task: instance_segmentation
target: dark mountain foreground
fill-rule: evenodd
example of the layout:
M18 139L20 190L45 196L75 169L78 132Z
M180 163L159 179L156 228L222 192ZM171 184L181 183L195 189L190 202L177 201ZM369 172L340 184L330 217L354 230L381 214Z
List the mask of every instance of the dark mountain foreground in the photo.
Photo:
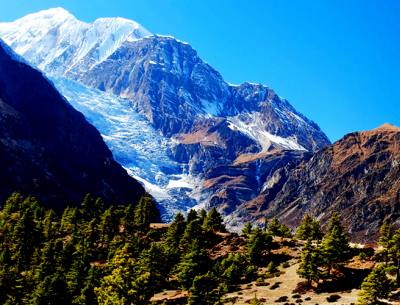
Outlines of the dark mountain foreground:
M68 204L78 204L86 192L101 197L108 203L119 203L136 202L145 192L141 185L128 175L122 167L114 161L111 153L103 141L98 131L86 121L83 115L72 108L47 79L37 70L28 65L4 44L0 40L0 199L2 203L12 192L16 191L35 196L48 206L61 210Z

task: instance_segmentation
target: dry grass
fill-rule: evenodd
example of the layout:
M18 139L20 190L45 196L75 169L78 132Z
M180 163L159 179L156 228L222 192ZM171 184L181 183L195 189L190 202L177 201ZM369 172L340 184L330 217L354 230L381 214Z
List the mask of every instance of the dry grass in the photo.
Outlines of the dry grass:
M266 286L256 285L256 282L252 282L250 286L247 284L241 286L240 290L227 294L226 298L233 300L227 303L228 304L244 305L249 303L255 296L262 301L263 304L279 304L290 303L299 304L295 302L301 299L302 300L301 304L308 305L313 305L317 304L321 305L334 304L349 305L356 302L357 298L358 290L354 289L350 291L346 291L335 293L317 293L313 291L308 291L304 294L296 295L295 290L303 280L299 278L296 272L298 267L298 263L296 259L291 259L289 268L281 268L282 273L277 277L265 280L270 284ZM331 303L327 301L327 297L337 294L342 297L336 302ZM283 300L287 296L287 301L283 302L275 302L280 299ZM278 287L274 289L270 288Z

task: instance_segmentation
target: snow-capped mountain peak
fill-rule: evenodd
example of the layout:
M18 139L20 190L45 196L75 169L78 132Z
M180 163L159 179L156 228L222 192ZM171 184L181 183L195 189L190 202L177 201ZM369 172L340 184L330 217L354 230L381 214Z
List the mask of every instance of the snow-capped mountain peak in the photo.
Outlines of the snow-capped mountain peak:
M34 22L35 20L37 21L43 18L48 19L61 20L69 18L75 19L75 18L70 12L65 9L61 7L54 7L56 8L52 8L45 10L40 11L35 13L29 14L19 19L19 21L25 21L30 20Z
M0 36L7 43L19 54L30 60L33 64L50 74L62 75L74 69L77 74L81 72L80 66L85 62L85 69L90 68L106 59L126 41L133 41L152 34L138 23L134 21L119 17L111 18L100 18L91 23L81 22L63 8L53 8L28 15L10 23L0 23Z
M295 161L308 151L315 151L329 144L329 140L316 124L295 110L288 101L281 98L270 88L260 84L246 83L239 85L231 85L188 44L170 36L154 35L134 21L123 18L100 18L91 23L81 22L63 9L52 9L27 16L11 23L0 23L0 36L17 52L49 75L63 95L97 127L117 160L159 200L164 209L163 214L169 218L178 210L188 208L196 204L227 206L227 214L237 205L253 199L263 187L263 181L289 162Z

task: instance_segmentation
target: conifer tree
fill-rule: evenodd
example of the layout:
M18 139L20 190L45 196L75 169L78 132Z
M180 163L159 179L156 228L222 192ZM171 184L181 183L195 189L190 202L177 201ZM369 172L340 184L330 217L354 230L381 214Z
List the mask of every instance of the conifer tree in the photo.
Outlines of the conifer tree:
M224 224L223 226L223 221L222 217L215 207L213 207L209 212L206 217L204 221L203 227L208 231L218 231L225 232L226 230Z
M89 193L84 196L84 197L81 204L81 214L84 219L88 219L92 218L97 214L96 201Z
M311 224L311 236L312 240L315 240L319 242L321 241L324 235L322 229L321 230L321 225L319 221L317 219L313 218Z
M48 210L45 214L45 216L42 223L43 229L43 237L47 240L49 240L55 238L57 234L59 228L58 227L58 220L56 215L54 211L52 210Z
M60 304L61 305L70 305L72 302L71 296L68 291L66 283L65 278L61 270L59 270L53 274L46 276L36 287L33 293L31 303L33 305L41 305L45 304L54 305Z
M119 220L116 216L113 207L110 207L107 209L101 214L98 229L101 241L105 243L109 243L118 232L119 230ZM97 219L93 219L94 222Z
M198 275L194 278L192 286L189 291L190 293L188 301L188 305L212 305L217 304L220 300L219 292L217 288L218 288L218 282L216 278L209 272L203 275Z
M188 253L183 256L182 261L178 264L175 272L178 280L180 284L183 288L188 289L192 286L193 279L197 276L207 273L208 269L209 259L206 251L202 248L196 243L193 243Z
M207 213L205 209L201 209L198 213L198 218L201 225L205 223L204 222L207 216Z
M252 233L249 238L247 245L247 251L249 259L251 263L257 265L262 263L262 256L264 250L269 250L271 246L272 241L272 237L261 229L257 227L252 232Z
M138 260L137 265L138 266L136 272L139 276L148 273L149 275L149 286L150 293L154 294L157 290L162 288L168 275L170 271L169 265L167 261L167 258L161 246L153 242L149 248L142 251Z
M296 238L303 240L307 240L309 239L318 241L322 239L323 235L320 224L316 219L312 217L308 214L305 214L302 220L302 221L296 231Z
M136 304L137 300L142 298L137 290L134 290L132 278L135 278L135 259L130 254L127 248L125 247L118 251L111 261L109 266L111 273L103 277L101 281L100 286L95 288L95 291L99 304Z
M29 269L30 261L33 256L35 247L39 245L40 239L40 232L34 217L34 211L29 207L25 210L21 211L22 215L20 217L16 222L10 239L14 241L11 249L12 253L12 259L15 260L18 273L23 271Z
M244 276L246 275L246 270L248 263L248 261L245 256L239 253L230 253L227 258L223 259L220 265L221 271L221 277L227 285L232 285L239 284Z
M349 245L347 236L341 224L338 214L334 213L330 219L327 231L323 239L322 244L322 250L323 258L327 267L328 275L329 277L332 268L337 267L340 263L344 262L349 251Z
M380 232L378 241L379 245L383 247L383 253L385 264L387 264L389 260L389 253L393 240L394 233L394 229L391 223L386 219L382 225L380 229Z
M392 288L392 284L391 280L387 277L385 269L383 266L378 266L365 278L361 286L361 289L357 303L357 305L372 305L379 304L378 299L387 298Z
M135 207L131 204L130 204L125 207L123 215L121 219L121 225L123 226L125 235L128 236L132 234L136 231L136 226L134 221L135 215Z
M166 243L169 248L173 249L173 251L177 251L180 241L185 231L186 225L186 223L184 217L182 213L177 213L174 220L170 225L167 231L166 236Z
M321 277L321 273L319 268L321 264L321 260L319 251L312 244L311 239L308 239L305 245L302 250L299 268L298 267L297 273L303 278L307 280L308 287L311 287L313 281L318 283L318 282Z
M187 223L189 223L194 220L197 219L198 219L198 214L196 210L192 209L191 208L187 215Z
M278 219L277 218L273 218L269 223L268 225L268 229L267 231L273 236L278 236L280 231L280 223Z
M291 233L289 228L285 225L279 222L278 218L273 218L269 223L268 225L267 232L273 236L285 237L289 238L291 237Z
M180 248L185 251L185 250L189 249L194 242L201 247L204 247L205 242L204 239L204 231L199 219L197 219L187 224L183 235L180 242Z
M246 222L242 230L242 235L245 237L249 237L251 235L253 228L252 224L250 222Z
M399 229L393 234L392 241L390 244L389 253L390 258L393 262L396 272L396 282L398 287L400 287L400 229Z
M150 223L155 222L159 222L160 220L160 216L159 211L153 199L149 196L143 196L139 201L139 202L135 209L135 214L134 221L137 226L142 229L147 230L149 227Z
M79 220L78 209L76 208L66 207L62 215L61 222L61 232L65 233L70 234L77 230Z

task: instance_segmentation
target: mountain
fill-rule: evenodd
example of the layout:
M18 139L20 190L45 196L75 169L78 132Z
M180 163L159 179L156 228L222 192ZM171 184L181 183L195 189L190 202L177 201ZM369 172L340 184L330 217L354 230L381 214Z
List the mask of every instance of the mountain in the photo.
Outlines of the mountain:
M103 197L107 203L119 203L136 202L145 192L141 185L129 176L123 168L113 160L112 154L103 141L98 131L86 121L83 115L71 107L69 103L62 97L49 80L45 78L41 72L33 68L11 50L5 43L0 40L0 165L2 169L0 173L0 199L2 203L13 191L19 191L25 194L34 195L48 206L60 210L68 204L78 204L86 193Z
M334 211L339 212L342 221L349 231L353 239L359 241L370 241L376 238L380 227L384 219L388 219L396 226L400 226L400 128L386 124L378 128L370 131L350 133L332 145L327 147L316 153L308 160L303 162L293 169L281 168L270 180L270 185L256 198L247 204L241 211L237 211L236 219L248 220L258 218L276 216L291 226L296 226L300 221L305 213L309 213L325 223Z
M264 187L263 179L272 175L278 169L288 164L297 164L309 152L314 152L330 144L329 140L317 125L296 110L288 101L278 96L272 89L260 84L245 83L240 85L231 85L214 69L200 58L196 51L188 44L171 37L152 35L136 22L120 18L101 18L90 24L81 22L63 9L52 9L23 17L13 23L0 23L0 36L25 58L45 71L60 91L100 132L112 151L115 158L159 200L165 208L164 214L172 215L178 210L186 209L199 204L208 207L215 205L227 215L233 212L237 207L258 196Z
M55 8L28 15L14 22L8 23L0 23L0 37L19 54L28 59L32 63L48 73L57 75L71 73L79 73L82 66L85 70L104 60L111 54L126 40L136 40L150 34L147 30L135 22L121 18L101 18L90 24L78 20L63 8Z

